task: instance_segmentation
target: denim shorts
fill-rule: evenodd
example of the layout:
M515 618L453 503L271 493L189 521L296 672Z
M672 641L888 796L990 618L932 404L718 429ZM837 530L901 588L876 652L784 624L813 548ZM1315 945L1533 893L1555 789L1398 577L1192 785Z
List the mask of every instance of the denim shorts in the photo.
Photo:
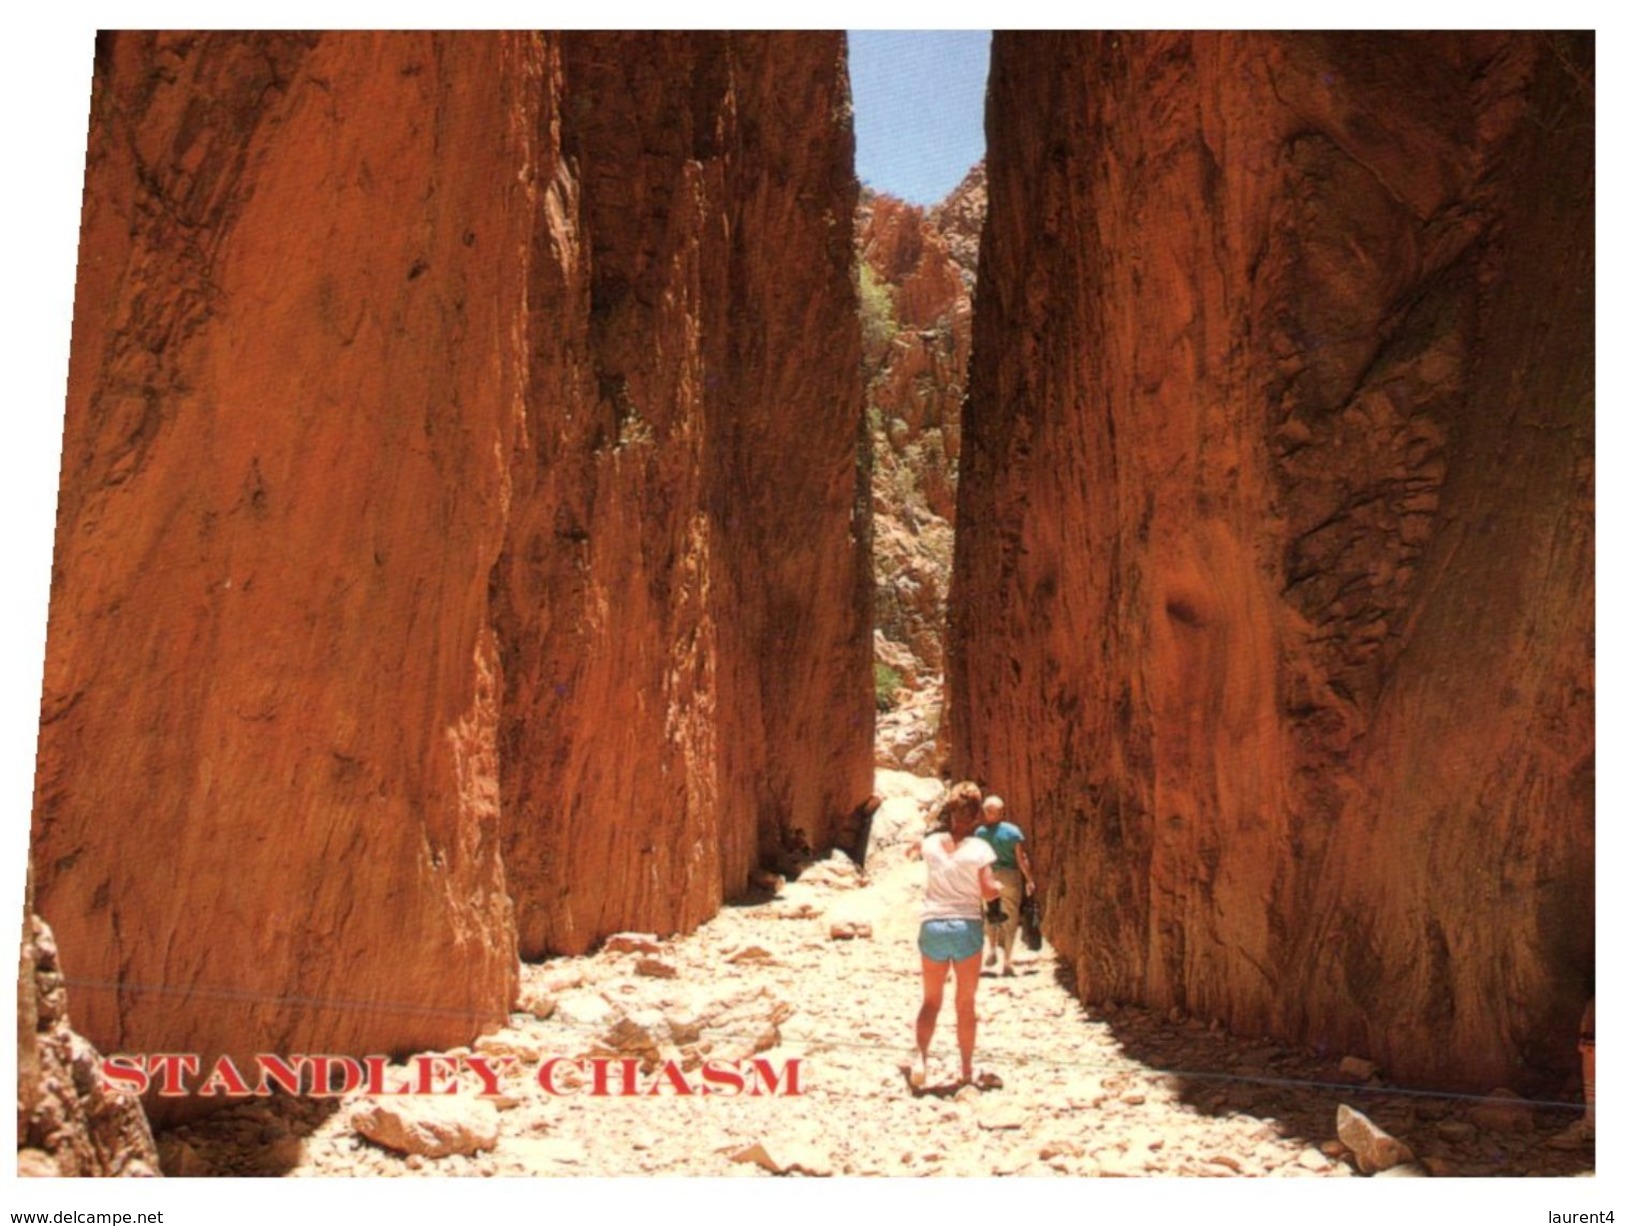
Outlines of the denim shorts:
M933 962L956 962L981 954L984 942L984 929L983 920L957 919L926 920L921 926L918 942L922 955Z

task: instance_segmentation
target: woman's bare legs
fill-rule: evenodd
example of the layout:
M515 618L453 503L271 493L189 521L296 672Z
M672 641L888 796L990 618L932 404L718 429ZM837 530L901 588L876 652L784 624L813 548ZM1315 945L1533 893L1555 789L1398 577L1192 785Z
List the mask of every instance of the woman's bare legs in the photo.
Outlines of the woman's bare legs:
M973 1059L977 1026L975 999L983 957L979 949L972 957L954 963L957 1038L961 1061L961 1080L968 1083L973 1079Z
M922 956L921 962L924 986L924 998L917 1017L916 1028L917 1049L920 1057L920 1071L923 1079L926 1071L925 1063L943 999L946 980L950 964L946 962L936 962Z

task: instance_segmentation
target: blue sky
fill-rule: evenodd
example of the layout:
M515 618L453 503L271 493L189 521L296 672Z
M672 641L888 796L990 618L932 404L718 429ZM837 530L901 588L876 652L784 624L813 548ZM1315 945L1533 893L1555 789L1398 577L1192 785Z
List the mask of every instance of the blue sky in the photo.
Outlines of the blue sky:
M983 106L991 34L987 31L852 31L848 33L858 178L875 189L925 206L941 200L984 153Z

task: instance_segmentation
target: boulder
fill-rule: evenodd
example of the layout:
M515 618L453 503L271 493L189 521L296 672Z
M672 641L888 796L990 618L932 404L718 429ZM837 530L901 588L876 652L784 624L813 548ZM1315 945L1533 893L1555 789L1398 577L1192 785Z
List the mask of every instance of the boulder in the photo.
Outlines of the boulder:
M495 1147L500 1129L498 1109L490 1103L466 1097L421 1097L390 1099L377 1098L364 1101L353 1110L350 1121L353 1132L396 1152L438 1159L453 1154L470 1155Z
M1406 1163L1413 1163L1416 1159L1410 1149L1378 1126L1362 1113L1344 1104L1339 1104L1336 1125L1339 1139L1353 1155L1361 1173L1372 1174Z

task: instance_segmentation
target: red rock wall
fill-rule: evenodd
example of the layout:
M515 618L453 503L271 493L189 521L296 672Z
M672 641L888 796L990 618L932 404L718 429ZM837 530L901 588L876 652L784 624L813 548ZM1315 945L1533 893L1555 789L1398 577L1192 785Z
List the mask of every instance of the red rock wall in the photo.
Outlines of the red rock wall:
M725 889L741 889L753 830L759 861L782 865L807 847L820 852L841 838L873 789L872 574L867 546L866 491L859 488L856 450L863 425L859 335L850 225L856 203L844 34L734 34L741 160L730 222L735 248L724 331L711 337L724 357L706 417L712 433L709 508L725 561L714 606L719 643L715 701L724 715L717 744L720 806L744 833L725 845Z
M851 130L825 124L845 103L844 46L838 35L567 34L549 51L540 124L561 134L536 173L545 218L531 256L530 301L557 305L533 315L527 425L515 482L516 511L498 581L507 694L502 728L507 857L524 955L581 951L618 928L686 929L711 914L759 862L830 844L837 826L870 792L872 713L867 710L869 582L854 518L860 392L851 250Z
M56 927L81 1029L106 1051L402 1051L460 1044L506 1011L516 983L515 907L526 952L582 948L614 927L688 928L796 840L821 848L870 790L869 601L856 521L857 327L850 260L854 188L840 36L343 35L111 35L99 43L51 608L32 854L41 915Z
M1059 947L1075 962L1083 995L1181 1007L1235 1027L1367 1055L1400 1079L1548 1087L1567 1074L1593 971L1593 208L1591 55L1585 39L1540 35L998 35L990 80L988 190L949 626L953 773L986 778L1033 829Z
M495 781L497 662L488 618L488 576L499 552L521 365L507 337L523 301L510 269L523 253L530 211L512 169L525 160L520 40L474 36L162 35L103 38L95 84L48 639L33 847L40 913L56 928L82 1029L101 1048L144 1051L360 1050L455 1043L504 1012L518 970L500 861Z

